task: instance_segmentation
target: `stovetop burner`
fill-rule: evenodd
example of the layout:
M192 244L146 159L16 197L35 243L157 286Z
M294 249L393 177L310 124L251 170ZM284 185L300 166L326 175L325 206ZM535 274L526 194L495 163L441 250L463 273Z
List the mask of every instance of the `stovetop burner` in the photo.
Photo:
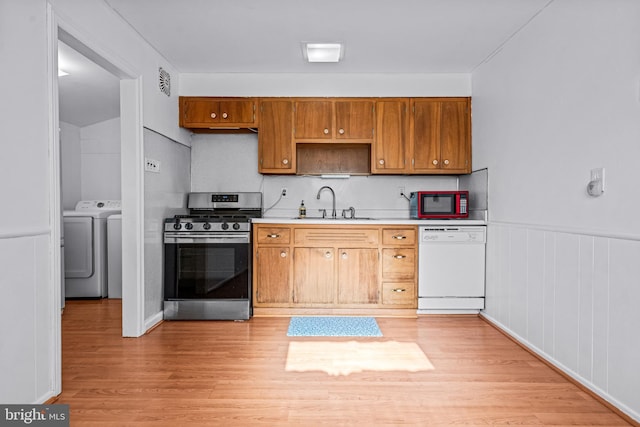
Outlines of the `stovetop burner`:
M165 232L183 232L190 233L213 232L250 232L250 222L252 218L260 218L262 214L262 193L189 193L189 214L176 215L172 218L165 219Z

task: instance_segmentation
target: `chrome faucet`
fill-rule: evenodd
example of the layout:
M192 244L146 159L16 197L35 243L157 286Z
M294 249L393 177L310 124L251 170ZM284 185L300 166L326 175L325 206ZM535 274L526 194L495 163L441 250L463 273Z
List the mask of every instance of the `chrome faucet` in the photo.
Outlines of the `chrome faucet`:
M319 201L322 190L327 189L331 192L332 196L332 218L335 219L337 218L336 205L336 199L334 190L330 187L328 186L324 186L319 189L319 190L317 194L317 198Z

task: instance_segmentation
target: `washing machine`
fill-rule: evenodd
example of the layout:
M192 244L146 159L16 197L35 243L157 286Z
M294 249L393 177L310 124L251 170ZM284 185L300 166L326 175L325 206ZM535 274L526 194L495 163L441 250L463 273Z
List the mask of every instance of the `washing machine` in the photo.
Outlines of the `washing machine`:
M107 280L108 298L122 299L122 214L110 215L107 219L107 249L108 269Z
M112 215L121 213L121 202L117 200L91 200L78 202L74 210L63 211L64 264L65 268L65 298L103 298L108 296L107 279L108 270L107 257L107 218Z

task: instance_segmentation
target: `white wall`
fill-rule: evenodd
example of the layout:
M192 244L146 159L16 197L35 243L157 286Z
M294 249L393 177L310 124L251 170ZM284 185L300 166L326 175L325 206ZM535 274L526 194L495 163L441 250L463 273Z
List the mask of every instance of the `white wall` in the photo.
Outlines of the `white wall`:
M145 128L144 136L145 142L144 156L160 162L160 173L145 172L145 286L145 321L147 329L162 320L163 296L163 220L179 213L187 213L186 205L187 194L190 190L190 172L191 150L187 147Z
M49 222L49 159L48 96L46 2L41 1L0 1L0 57L2 61L0 75L5 83L0 101L0 131L2 150L0 158L0 194L2 201L0 212L0 360L0 401L4 403L20 403L42 401L51 395L51 380L55 375L55 341L60 335L51 330L54 305L59 307L59 301L55 301L52 283L50 255L53 246L50 238L51 226ZM8 41L19 40L19 44Z
M319 209L327 209L330 215L332 205L330 193L323 193L320 200L316 199L317 192L324 184L333 188L336 194L336 206L340 216L341 210L354 206L357 216L383 218L409 218L409 202L398 195L398 187L404 187L407 193L418 190L440 190L457 188L457 178L449 176L353 176L347 179L321 179L320 177L287 175L262 175L257 172L258 166L257 135L251 134L217 135L209 134L196 134L192 141L192 191L263 191L264 208L274 207L265 213L265 217L280 217L291 218L297 215L300 202L304 200L308 216L320 216ZM282 187L287 188L287 196L278 202Z
M73 210L79 200L82 200L81 175L81 139L80 135L81 129L74 125L60 121L60 152L61 172L62 204L64 210Z
M369 73L365 74L353 73L348 74L332 73L323 74L309 73L288 74L284 73L217 73L213 74L191 73L181 73L180 78L180 94L184 96L315 96L324 97L328 96L373 97L450 96L471 96L471 74L421 74Z
M103 56L124 66L131 79L143 75L143 118L146 126L188 144L189 134L177 126L177 83L174 87L172 98L158 92L157 83L158 66L162 66L175 77L178 72L101 0L0 1L0 56L3 60L0 75L7 84L0 99L0 131L3 151L0 157L0 192L3 202L0 213L0 299L3 303L0 312L0 378L0 401L4 403L40 403L59 393L61 384L57 371L60 361L59 301L53 285L56 269L52 259L60 242L54 239L58 225L52 224L50 208L54 195L50 183L56 155L52 149L51 139L59 124L51 121L50 107L55 103L53 92L54 71L50 64L53 42L48 24L48 4L52 6L55 18L65 30Z
M629 0L556 0L473 74L474 142L474 168L489 168L489 224L486 315L573 376L640 421L640 376L636 361L640 360L640 315L636 307L640 297L637 261L640 257L640 232L637 163L640 153L640 25L640 3ZM590 198L585 191L591 168L606 167L606 192L601 198Z
M80 128L81 144L81 200L94 200L98 199L121 200L121 177L120 154L121 150L120 119L116 118Z

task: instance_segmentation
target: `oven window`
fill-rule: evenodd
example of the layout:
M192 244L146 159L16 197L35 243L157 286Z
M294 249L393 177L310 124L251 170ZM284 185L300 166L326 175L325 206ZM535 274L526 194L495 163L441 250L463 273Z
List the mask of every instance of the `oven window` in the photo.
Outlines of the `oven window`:
M249 297L249 244L228 244L220 245L198 244L178 244L175 252L176 262L176 267L175 271L176 277L175 297L179 299L245 299Z
M422 205L423 213L430 214L451 214L456 212L455 205L455 195L443 194L445 195L427 195L423 196Z

